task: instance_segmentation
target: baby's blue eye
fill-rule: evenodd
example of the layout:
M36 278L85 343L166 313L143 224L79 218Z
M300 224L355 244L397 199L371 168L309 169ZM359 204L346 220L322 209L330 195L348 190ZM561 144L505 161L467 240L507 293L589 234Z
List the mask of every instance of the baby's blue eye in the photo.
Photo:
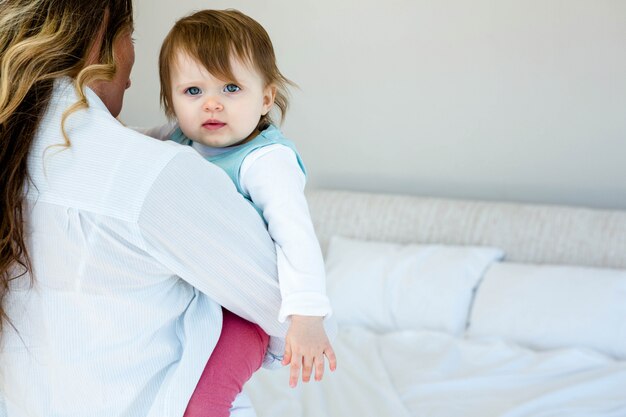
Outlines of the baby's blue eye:
M197 87L189 87L185 92L185 93L193 96L197 95L201 93L201 90Z
M234 93L238 91L240 91L240 87L236 85L231 83L232 84L227 84L224 88L224 92L230 93Z

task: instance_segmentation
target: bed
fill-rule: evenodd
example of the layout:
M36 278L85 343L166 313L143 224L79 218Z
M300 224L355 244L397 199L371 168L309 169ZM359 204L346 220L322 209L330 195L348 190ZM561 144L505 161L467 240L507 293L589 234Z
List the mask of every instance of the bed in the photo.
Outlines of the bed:
M339 360L336 373L327 372L322 382L300 383L295 390L288 387L288 369L258 371L245 388L260 417L392 417L424 416L433 417L524 417L529 416L626 417L626 212L559 206L456 200L314 189L307 194L311 213L325 256L328 288L339 330L333 344Z

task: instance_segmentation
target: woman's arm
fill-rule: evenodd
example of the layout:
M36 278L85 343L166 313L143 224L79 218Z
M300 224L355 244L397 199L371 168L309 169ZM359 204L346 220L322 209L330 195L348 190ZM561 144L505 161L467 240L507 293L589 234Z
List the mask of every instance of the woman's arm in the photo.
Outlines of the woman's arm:
M246 200L238 194L232 182L222 170L204 160L192 150L188 152L181 152L169 162L155 182L146 199L139 218L139 226L148 252L177 275L235 314L259 324L269 335L284 337L288 326L277 321L281 299L276 274L276 257L273 243L266 230L262 220Z

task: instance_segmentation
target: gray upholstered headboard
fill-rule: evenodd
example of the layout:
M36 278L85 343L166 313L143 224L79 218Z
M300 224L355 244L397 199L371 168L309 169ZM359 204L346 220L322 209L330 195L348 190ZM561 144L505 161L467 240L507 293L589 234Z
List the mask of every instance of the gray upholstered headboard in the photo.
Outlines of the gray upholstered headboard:
M505 249L507 261L538 263L567 264L621 268L626 268L626 211L611 211L561 206L537 205L430 198L385 194L377 194L324 190L308 190L307 196L314 224L324 251L330 237L336 235L382 241L468 245L488 245Z

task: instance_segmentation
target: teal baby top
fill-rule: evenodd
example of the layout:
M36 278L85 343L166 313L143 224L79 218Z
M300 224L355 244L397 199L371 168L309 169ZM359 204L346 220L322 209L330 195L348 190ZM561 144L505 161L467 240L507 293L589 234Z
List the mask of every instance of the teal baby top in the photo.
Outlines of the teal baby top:
M295 146L291 141L284 137L281 131L275 125L269 125L266 129L262 130L255 138L246 143L228 148L223 148L224 152L211 156L205 156L205 159L215 164L224 170L234 183L239 193L245 197L255 208L260 215L263 215L259 208L254 203L249 196L242 188L240 181L240 169L246 157L256 150L274 144L280 144L289 147L295 154L299 165L306 176L306 169L302 160ZM192 140L186 137L179 127L171 135L170 140L174 141L181 144L191 146Z

